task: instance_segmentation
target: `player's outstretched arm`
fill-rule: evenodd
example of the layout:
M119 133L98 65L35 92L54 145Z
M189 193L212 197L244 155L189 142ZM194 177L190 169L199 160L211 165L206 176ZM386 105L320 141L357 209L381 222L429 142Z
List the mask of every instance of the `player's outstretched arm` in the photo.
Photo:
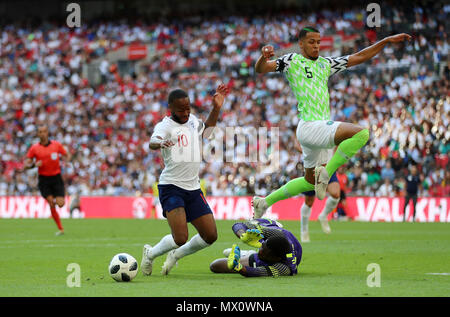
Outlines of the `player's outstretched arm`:
M399 34L387 37L380 41L356 53L349 56L348 61L347 67L351 67L365 62L369 60L379 53L387 44L391 43L395 43L402 42L406 40L411 40L411 36L404 33Z
M275 55L274 52L274 47L270 45L265 45L261 50L262 54L259 58L255 65L255 71L258 73L262 73L264 74L270 72L275 72L277 67L277 64L275 60L269 60Z
M212 100L213 106L213 108L210 113L206 121L205 122L205 129L203 135L203 137L208 138L211 133L212 133L212 129L208 129L208 128L215 127L217 123L220 114L221 108L223 105L226 97L229 92L227 86L223 84L220 84L217 88Z

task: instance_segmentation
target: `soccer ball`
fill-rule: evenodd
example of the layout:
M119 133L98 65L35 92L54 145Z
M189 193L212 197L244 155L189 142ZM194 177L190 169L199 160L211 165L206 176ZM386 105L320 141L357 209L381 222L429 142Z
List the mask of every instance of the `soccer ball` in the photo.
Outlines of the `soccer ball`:
M134 257L126 253L119 253L113 257L109 265L109 273L111 277L115 280L119 282L128 282L135 278L137 274L138 270L138 263Z

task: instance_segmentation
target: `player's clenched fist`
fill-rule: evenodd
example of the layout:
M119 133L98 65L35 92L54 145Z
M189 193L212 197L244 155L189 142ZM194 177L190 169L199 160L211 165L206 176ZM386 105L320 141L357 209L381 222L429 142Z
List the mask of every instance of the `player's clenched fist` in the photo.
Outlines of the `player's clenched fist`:
M262 48L262 54L265 59L269 59L275 55L274 51L274 47L271 45L267 45Z

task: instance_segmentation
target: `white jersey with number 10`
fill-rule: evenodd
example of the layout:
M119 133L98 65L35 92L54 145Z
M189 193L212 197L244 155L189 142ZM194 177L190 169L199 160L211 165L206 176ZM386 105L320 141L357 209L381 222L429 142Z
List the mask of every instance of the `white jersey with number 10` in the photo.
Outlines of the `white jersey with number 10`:
M200 188L199 175L200 164L202 158L201 154L202 134L205 127L204 123L191 113L189 119L185 124L180 124L176 122L169 117L166 117L156 125L153 133L151 139L156 141L158 136L164 140L171 140L175 145L171 147L162 149L161 150L164 161L165 167L160 176L159 184L171 184L187 190L195 190Z

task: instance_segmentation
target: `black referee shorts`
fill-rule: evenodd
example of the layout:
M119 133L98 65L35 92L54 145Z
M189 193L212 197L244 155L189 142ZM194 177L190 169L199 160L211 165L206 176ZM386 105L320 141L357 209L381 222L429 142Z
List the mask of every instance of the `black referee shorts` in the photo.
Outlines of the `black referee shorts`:
M51 176L47 176L39 175L38 182L38 187L42 196L42 197L46 198L51 195L51 196L56 197L64 197L65 195L65 190L64 183L62 179L61 174L56 174L58 175Z
M346 199L346 195L344 191L341 189L340 192L340 201L345 200Z

